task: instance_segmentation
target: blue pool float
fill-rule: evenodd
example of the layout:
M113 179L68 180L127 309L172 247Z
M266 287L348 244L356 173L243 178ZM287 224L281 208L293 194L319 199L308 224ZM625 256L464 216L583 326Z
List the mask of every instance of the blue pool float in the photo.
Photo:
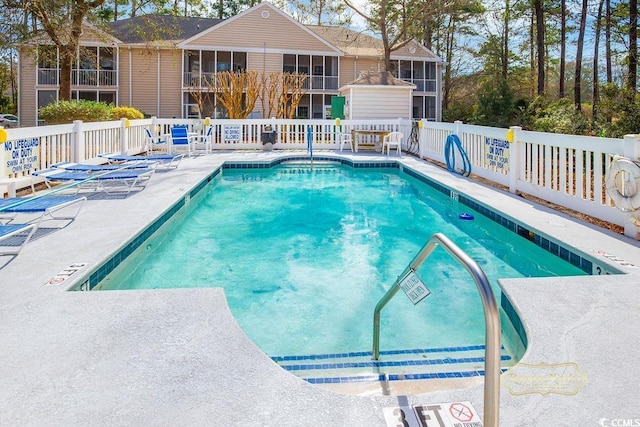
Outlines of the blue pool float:
M474 218L475 217L471 214L465 213L461 213L463 214L459 214L459 218L463 220L473 220Z

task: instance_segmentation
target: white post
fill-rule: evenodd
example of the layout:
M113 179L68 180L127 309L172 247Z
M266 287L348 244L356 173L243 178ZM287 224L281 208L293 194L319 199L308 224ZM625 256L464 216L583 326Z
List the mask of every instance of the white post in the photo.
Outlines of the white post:
M83 162L85 159L85 153L84 134L82 128L82 120L77 120L72 123L74 124L71 151L72 162L79 163Z
M518 180L521 174L521 164L522 166L520 151L521 153L521 145L518 140L518 132L522 130L522 128L518 126L512 126L507 133L507 140L510 144L509 157L509 191L515 195L517 192L517 186Z
M9 151L6 145L8 138L8 133L6 129L2 126L0 126L0 160L2 165L6 165L6 161L10 159L5 159L5 151ZM0 169L0 179L8 178L8 173L7 170L9 169L3 166ZM0 194L0 198L3 196Z
M640 134L632 134L630 135L625 135L623 143L623 152L624 156L635 162L639 160L640 154ZM636 240L640 240L640 214L637 212L631 212L626 215L624 227L624 234L629 237L633 238Z
M455 126L455 130L454 132L459 138L460 134L460 125L464 123L463 122L459 120L455 120L457 121L454 121Z
M128 133L129 124L128 119L122 117L121 121L120 132L120 155L127 155L127 148L129 145L129 131Z
M424 154L426 142L426 132L425 127L428 123L429 122L425 119L421 119L418 123L418 135L419 155L420 159L424 159L425 157L425 152Z

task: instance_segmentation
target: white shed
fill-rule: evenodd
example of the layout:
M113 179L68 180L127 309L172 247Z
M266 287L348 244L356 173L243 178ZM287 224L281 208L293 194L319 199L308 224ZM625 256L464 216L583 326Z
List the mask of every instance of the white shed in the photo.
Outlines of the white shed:
M339 88L340 95L345 96L345 119L382 119L397 118L412 119L412 96L415 85L394 77L390 72L363 72L357 79Z

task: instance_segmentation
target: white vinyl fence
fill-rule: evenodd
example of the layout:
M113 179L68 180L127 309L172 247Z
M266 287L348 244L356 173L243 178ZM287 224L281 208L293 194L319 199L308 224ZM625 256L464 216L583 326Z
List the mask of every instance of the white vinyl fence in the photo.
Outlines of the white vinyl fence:
M636 160L640 154L640 136L631 134L622 139L600 138L524 131L517 127L506 129L451 123L422 121L412 128L411 120L396 119L382 120L319 120L251 119L245 120L170 119L152 118L151 119L88 123L76 122L72 124L0 130L0 157L2 164L0 175L0 185L14 189L29 179L31 171L48 168L55 163L63 161L81 162L102 153L115 152L134 154L145 152L148 148L147 128L155 137L167 139L171 127L178 124L187 125L191 131L205 133L209 126L213 126L212 150L262 150L261 133L270 128L276 132L275 149L307 149L309 134L315 150L335 150L339 148L340 134L356 129L400 131L404 134L403 148L425 159L446 163L445 144L449 135L457 135L469 159L472 174L507 187L512 194L522 192L614 224L625 227L625 234L637 238L637 229L633 224L633 215L616 209L605 191L605 176L614 155L622 155ZM461 164L460 154L456 154L456 166Z
M626 235L637 238L638 229L634 224L634 213L626 213L617 209L605 190L605 177L615 154L637 160L640 153L640 135L628 135L623 139L604 138L525 131L518 127L505 129L467 125L460 123L422 122L420 135L419 153L420 157L445 163L444 146L449 135L455 134L459 137L472 165L472 173L506 187L513 193L525 193L590 216L624 227ZM459 158L454 164L461 164Z

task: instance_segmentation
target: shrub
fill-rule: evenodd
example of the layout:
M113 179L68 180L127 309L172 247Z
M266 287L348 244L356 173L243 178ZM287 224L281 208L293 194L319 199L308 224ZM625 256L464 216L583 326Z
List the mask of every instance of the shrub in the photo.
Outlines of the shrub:
M71 123L76 120L81 120L84 122L94 122L111 120L111 106L107 104L98 102L81 100L82 101L61 101L56 103L52 103L39 109L39 118L45 121L46 124L60 124Z
M113 107L111 111L112 117L111 115L112 120L118 120L124 118L135 120L144 118L144 114L138 110L132 107L119 106L117 107Z
M590 131L588 112L576 111L575 106L572 101L566 98L554 101L550 101L542 97L537 97L529 106L527 110L528 122L531 130L554 133L581 135L587 135Z

